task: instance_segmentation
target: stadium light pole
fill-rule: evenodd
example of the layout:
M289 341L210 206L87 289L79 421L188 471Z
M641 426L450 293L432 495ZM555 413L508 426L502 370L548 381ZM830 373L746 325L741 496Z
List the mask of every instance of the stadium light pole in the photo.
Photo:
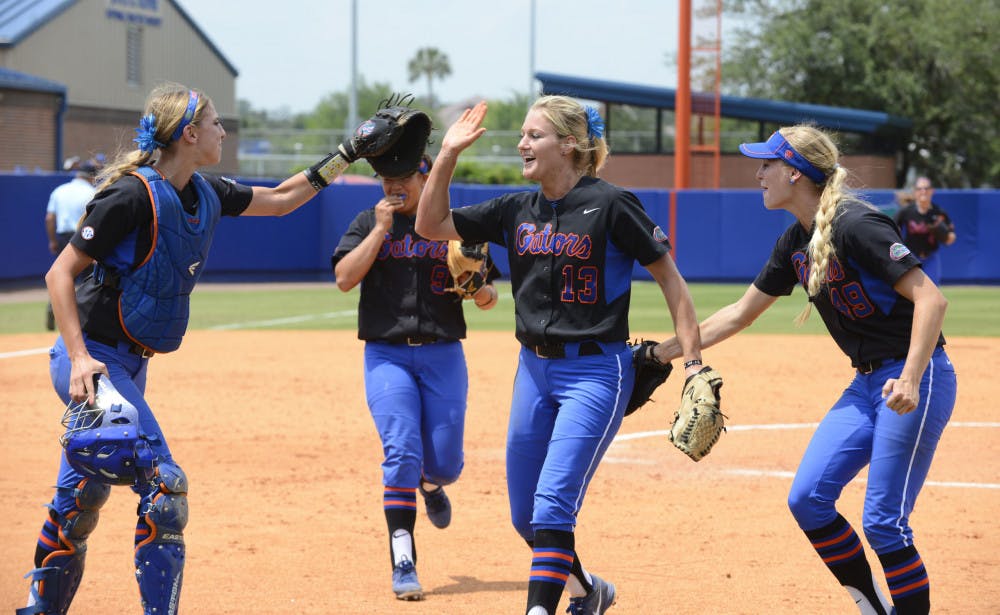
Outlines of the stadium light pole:
M347 118L345 128L345 139L350 136L358 122L357 117L357 25L358 18L357 15L357 0L352 0L351 5L351 75Z
M530 35L529 58L529 77L528 100L530 105L535 97L535 73L536 29L536 0L530 0Z

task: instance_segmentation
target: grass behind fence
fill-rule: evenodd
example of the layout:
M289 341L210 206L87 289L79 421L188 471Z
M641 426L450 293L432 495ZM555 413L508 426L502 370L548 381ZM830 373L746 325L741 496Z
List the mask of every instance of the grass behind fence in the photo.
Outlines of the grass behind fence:
M342 293L332 284L306 287L243 286L228 288L224 285L207 285L197 289L192 296L190 329L356 329L359 290ZM942 290L950 302L943 331L946 336L1000 336L1000 287L946 286ZM802 328L792 322L804 305L804 293L799 288L789 297L782 297L749 328L749 333L822 334L826 331L816 311ZM665 302L656 285L649 282L637 282L633 286L629 328L634 331L672 333L673 327ZM0 304L0 334L43 332L45 303L41 300ZM493 310L482 312L467 302L465 312L469 329L502 330L514 331L513 303L509 283L501 282L497 284L501 299ZM748 287L744 284L693 284L689 284L699 318L704 318L723 306L736 301Z

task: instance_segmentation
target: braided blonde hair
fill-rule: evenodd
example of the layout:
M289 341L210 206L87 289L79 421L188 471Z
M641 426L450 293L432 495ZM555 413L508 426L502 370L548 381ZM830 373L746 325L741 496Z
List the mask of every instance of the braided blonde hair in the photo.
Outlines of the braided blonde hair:
M171 137L183 118L188 106L191 89L173 82L166 82L153 89L147 99L143 116L151 114L155 117L156 127L155 140L163 144L164 149L172 147ZM147 152L137 148L119 152L115 159L105 167L97 178L97 192L101 191L141 166L149 165L156 151ZM194 115L190 123L196 125L201 118L206 106L211 102L210 98L198 90L192 90L199 96Z
M839 151L831 136L814 126L808 125L797 125L780 129L780 133L797 152L826 176L826 181L819 186L821 190L818 208L814 220L814 229L808 245L808 253L810 264L806 290L809 297L818 295L827 275L831 259L837 257L832 240L834 221L838 212L838 204L848 196L846 185L847 171L838 164ZM795 321L800 325L806 321L811 311L811 303L808 303Z
M530 109L540 111L553 125L559 138L573 136L576 140L574 147L574 166L585 174L595 178L606 162L609 155L609 149L605 137L589 137L587 112L581 104L572 98L559 95L549 95L539 98Z

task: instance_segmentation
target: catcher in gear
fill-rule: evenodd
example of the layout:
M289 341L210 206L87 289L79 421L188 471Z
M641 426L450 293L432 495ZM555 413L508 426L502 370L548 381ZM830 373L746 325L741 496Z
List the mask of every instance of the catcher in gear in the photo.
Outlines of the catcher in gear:
M468 372L461 340L467 336L463 299L471 299L479 309L488 310L496 304L497 296L492 281L499 275L485 252L475 269L484 273L478 288L457 283L449 273L448 264L453 260L452 247L447 241L432 241L415 234L413 217L431 166L430 158L425 155L414 171L402 177L381 177L384 197L373 207L357 214L331 256L338 289L346 292L361 284L358 318L358 337L364 341L364 375L368 406L384 449L381 490L389 539L393 592L399 600L419 600L424 596L416 571L415 529L419 494L431 524L440 529L449 526L452 508L444 488L458 480L464 465L464 430L468 385Z
M915 544L910 523L915 503L929 472L936 448L955 406L957 387L956 371L947 354L941 329L947 305L943 294L922 269L919 257L906 247L893 220L860 198L846 185L850 172L839 163L840 153L830 136L812 125L782 127L765 142L740 145L740 152L760 162L756 174L767 210L788 210L795 218L774 244L770 257L741 298L705 319L700 326L704 346L714 345L747 327L782 296L790 295L798 285L810 296L802 320L815 308L856 373L822 418L799 464L787 500L792 515L821 560L845 590L844 611L854 604L864 615L924 615L930 612L930 578ZM879 589L859 534L837 507L844 489L867 465L867 484L862 518L864 535L882 567L892 602ZM660 360L668 360L681 352L676 340L668 340L654 349Z
M95 374L121 396L129 425L141 425L142 439L131 445L135 432L116 420L114 430L68 432L52 497L37 542L27 604L18 614L66 613L84 574L86 541L114 484L128 483L138 498L134 566L144 612L173 615L179 606L185 560L184 529L187 522L187 481L145 396L148 362L153 355L178 349L187 329L190 293L199 279L218 223L224 216L284 216L307 202L357 155L381 155L399 137L388 121L371 122L323 161L273 187L244 185L223 177L197 172L202 165L218 165L226 132L211 99L202 92L168 82L151 92L136 131L135 148L106 165L78 230L57 257L45 277L60 335L51 349L49 371L55 391L64 404L95 403ZM77 286L74 279L94 262L94 272ZM86 456L89 450L101 450L98 456ZM67 428L79 427L74 419Z

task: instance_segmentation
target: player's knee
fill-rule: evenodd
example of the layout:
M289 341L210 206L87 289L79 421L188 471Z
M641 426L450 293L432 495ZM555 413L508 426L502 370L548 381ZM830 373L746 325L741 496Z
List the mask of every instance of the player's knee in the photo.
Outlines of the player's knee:
M796 489L793 488L788 497L787 504L790 511L798 523L800 527L805 528L818 527L824 525L817 520L822 516L822 511L826 508L832 508L832 505L826 505L818 498L813 494L812 490Z
M84 478L70 491L73 498L73 508L64 514L54 513L56 517L56 522L60 525L63 535L67 538L80 543L84 542L97 525L99 518L99 511L108 500L110 493L110 485L102 483L96 480Z
M149 482L149 489L140 502L140 516L147 520L151 528L151 534L148 538L150 542L161 541L183 542L182 533L188 522L187 479L182 469L171 460L157 465L153 479Z
M901 522L897 519L889 520L880 520L872 518L866 513L863 518L863 531L870 546L876 553L884 553L904 548L912 542L912 531L907 522Z
M533 541L535 532L530 523L530 518L527 522L519 521L514 518L513 523L515 529L522 538L527 541Z
M430 468L425 466L423 473L422 480L429 483L444 486L449 485L457 481L461 474L463 466L460 462L458 465L450 468Z

